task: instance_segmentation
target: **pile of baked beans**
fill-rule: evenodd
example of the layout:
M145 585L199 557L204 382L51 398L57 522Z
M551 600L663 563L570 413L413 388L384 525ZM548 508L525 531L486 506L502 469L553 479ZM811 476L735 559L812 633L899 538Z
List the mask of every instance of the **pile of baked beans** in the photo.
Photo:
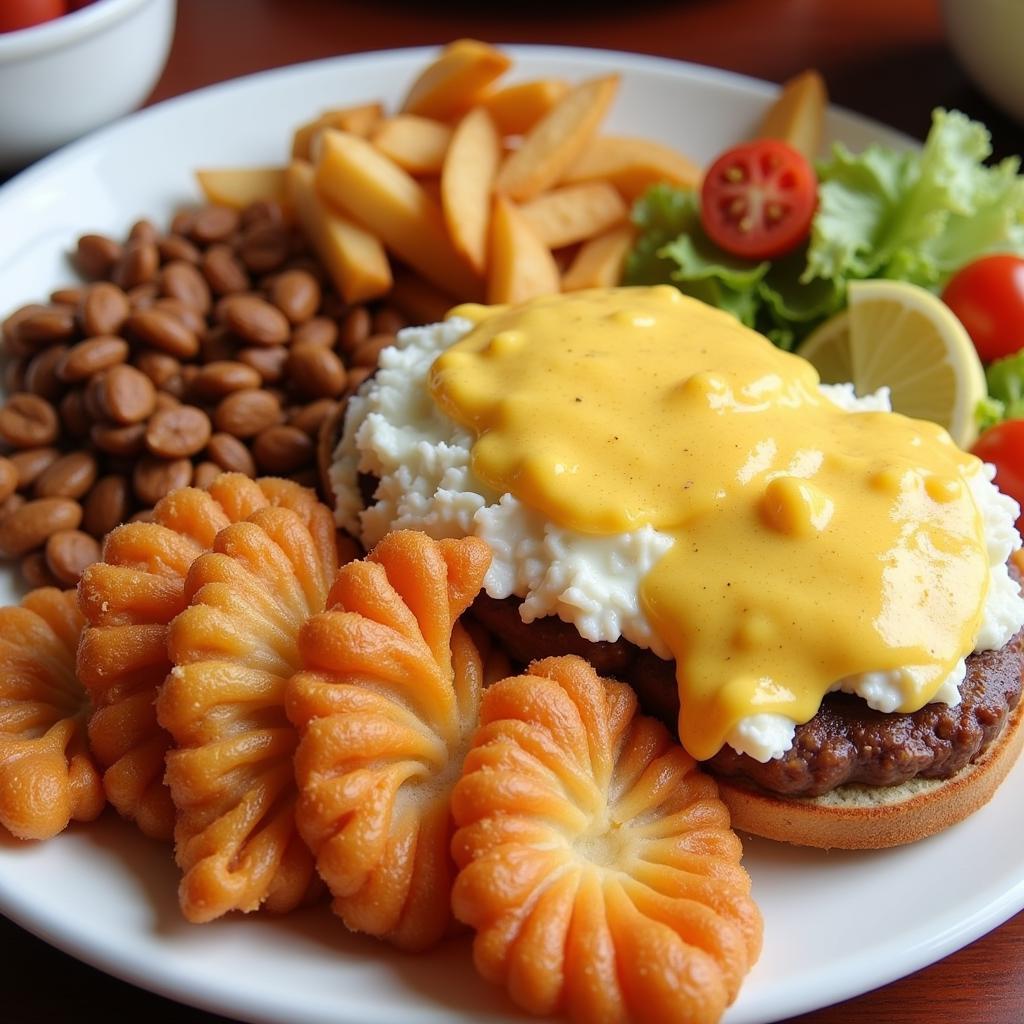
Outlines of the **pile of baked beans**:
M154 504L170 491L188 485L205 486L221 471L284 476L315 487L317 433L336 407L372 370L380 353L406 321L387 303L350 306L342 300L299 230L289 224L280 205L260 201L242 211L216 206L181 211L163 233L148 220L137 221L124 241L97 234L82 235L71 257L85 283L55 291L47 302L25 305L6 318L2 330L6 400L0 408L0 557L18 560L27 585L74 586L87 565L99 558L101 538L121 522L147 519Z

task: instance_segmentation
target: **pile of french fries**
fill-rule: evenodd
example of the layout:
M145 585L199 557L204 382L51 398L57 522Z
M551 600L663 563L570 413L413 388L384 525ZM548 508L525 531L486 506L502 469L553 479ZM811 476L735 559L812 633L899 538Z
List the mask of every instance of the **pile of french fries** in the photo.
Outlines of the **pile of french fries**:
M416 78L396 114L377 101L329 110L293 131L291 161L287 167L206 169L196 175L208 200L240 208L259 198L284 202L310 238L346 301L356 303L384 296L427 319L437 319L454 304L465 301L516 302L557 291L616 285L634 236L628 215L632 201L656 181L691 187L699 182L701 169L684 155L654 141L600 134L601 125L618 91L617 74L574 83L552 78L500 83L513 64L507 55L486 43L465 39L450 43Z

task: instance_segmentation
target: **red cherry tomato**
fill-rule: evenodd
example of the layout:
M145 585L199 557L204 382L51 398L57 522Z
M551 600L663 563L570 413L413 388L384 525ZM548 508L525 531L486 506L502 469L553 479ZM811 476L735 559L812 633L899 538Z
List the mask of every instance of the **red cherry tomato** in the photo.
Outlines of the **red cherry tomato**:
M1010 254L996 254L977 259L960 269L946 285L942 297L967 330L981 359L987 362L1012 354L1024 347L1024 259Z
M10 32L34 26L66 14L68 9L65 0L0 0L0 32Z
M971 450L973 454L996 467L995 482L1001 491L1013 498L1024 510L1024 419L1015 419L1002 422L984 431L977 440ZM1024 522L1024 514L1016 522L1020 530Z
M701 220L707 235L723 249L737 256L758 260L778 257L796 247L807 237L817 203L817 180L813 169L807 159L794 148L779 140L765 139L743 144L730 149L717 158L705 175L701 191Z

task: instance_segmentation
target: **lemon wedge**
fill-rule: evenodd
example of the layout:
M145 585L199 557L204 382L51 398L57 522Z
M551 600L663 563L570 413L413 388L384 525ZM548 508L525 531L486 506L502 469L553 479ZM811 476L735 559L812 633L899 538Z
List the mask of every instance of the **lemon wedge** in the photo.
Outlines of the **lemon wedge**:
M850 283L847 309L835 315L814 331L797 351L817 369L823 383L853 382L857 395L866 395L885 385L890 389L893 409L901 414L940 423L960 447L968 448L978 435L974 410L987 393L984 369L967 333L957 318L939 298L919 286L897 281L871 280Z

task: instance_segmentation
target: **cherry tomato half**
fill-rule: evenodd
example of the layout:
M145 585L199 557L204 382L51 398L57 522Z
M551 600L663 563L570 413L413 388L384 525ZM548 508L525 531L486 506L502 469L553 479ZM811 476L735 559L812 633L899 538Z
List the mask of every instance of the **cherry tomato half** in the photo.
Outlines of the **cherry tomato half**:
M65 0L0 0L0 32L10 32L34 26L66 14L68 9Z
M979 258L963 267L950 279L941 296L967 330L981 359L986 362L1012 354L1024 347L1024 259L1010 254L997 254Z
M971 450L973 454L996 467L995 482L1001 491L1013 498L1024 510L1024 419L1015 419L1002 422L984 431L977 440ZM1021 529L1024 518L1024 514L1018 520L1018 529Z
M701 220L707 235L723 249L737 256L758 260L778 257L793 249L807 237L817 203L817 180L812 166L800 152L780 140L764 139L735 146L719 156L707 171L701 188Z

